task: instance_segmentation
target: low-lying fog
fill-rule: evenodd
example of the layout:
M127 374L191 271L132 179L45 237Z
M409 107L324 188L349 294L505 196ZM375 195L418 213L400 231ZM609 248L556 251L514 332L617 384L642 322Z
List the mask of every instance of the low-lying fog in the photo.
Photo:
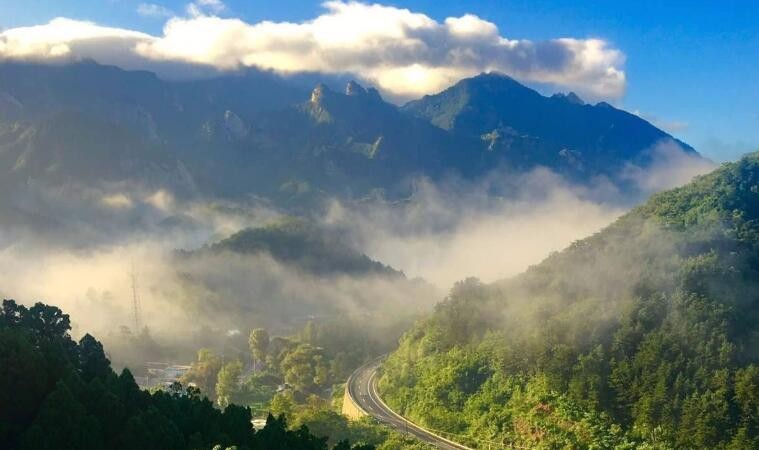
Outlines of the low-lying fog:
M57 305L72 317L77 336L89 331L106 342L118 340L121 325L133 328L133 287L140 301L143 322L155 338L169 344L204 329L220 333L262 326L285 331L310 317L371 317L372 322L393 321L428 311L455 281L473 275L487 282L517 274L546 256L608 225L633 204L604 180L592 180L589 187L579 187L546 170L540 169L519 176L501 170L476 183L453 180L435 183L420 178L414 196L403 202L348 203L332 200L312 220L325 227L338 229L358 250L413 277L423 278L427 283L375 276L313 275L279 263L266 255L210 254L178 255L177 249L195 249L247 227L266 224L282 213L254 201L178 200L168 191L125 186L46 188L35 186L13 196L14 213L0 221L0 296L28 304L38 300ZM653 169L627 168L625 175L647 193L682 184L694 175L708 171L712 165L665 145L656 151Z

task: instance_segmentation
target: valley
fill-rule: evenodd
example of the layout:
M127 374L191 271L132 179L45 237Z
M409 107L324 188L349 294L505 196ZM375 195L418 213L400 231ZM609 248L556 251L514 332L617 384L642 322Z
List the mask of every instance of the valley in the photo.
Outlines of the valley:
M12 9L0 3L0 448L11 450L692 450L751 450L759 448L759 146L756 106L757 7L734 5L563 2L396 2L389 4L337 0L320 3L223 0L72 2L39 2Z

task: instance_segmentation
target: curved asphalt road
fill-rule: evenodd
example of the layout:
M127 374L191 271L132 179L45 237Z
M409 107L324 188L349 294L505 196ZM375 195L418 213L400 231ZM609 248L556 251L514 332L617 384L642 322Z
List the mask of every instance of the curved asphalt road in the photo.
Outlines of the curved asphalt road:
M421 441L432 445L438 448L448 450L472 450L468 447L448 440L414 424L391 410L382 400L377 391L377 372L382 362L382 358L372 361L358 368L348 379L348 394L359 407L368 415L380 422L395 429L400 433L410 435Z

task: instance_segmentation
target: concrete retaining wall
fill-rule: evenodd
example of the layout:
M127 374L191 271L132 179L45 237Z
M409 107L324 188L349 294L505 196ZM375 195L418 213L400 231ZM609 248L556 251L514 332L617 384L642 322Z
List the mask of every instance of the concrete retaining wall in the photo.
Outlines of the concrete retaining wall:
M367 415L363 409L356 405L351 396L348 389L348 383L346 383L342 407L342 414L349 418L351 420L357 420Z

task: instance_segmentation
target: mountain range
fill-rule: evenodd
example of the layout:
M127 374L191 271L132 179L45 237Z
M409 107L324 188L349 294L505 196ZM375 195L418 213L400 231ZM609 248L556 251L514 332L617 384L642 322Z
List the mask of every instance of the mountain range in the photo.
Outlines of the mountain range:
M71 183L97 186L129 181L131 185L167 189L181 196L241 197L253 195L285 208L308 208L327 198L359 199L366 197L401 198L409 195L418 176L436 179L451 176L474 179L503 166L518 173L541 165L580 183L604 176L625 189L620 171L629 164L644 167L651 162L651 149L662 142L675 142L685 153L696 154L693 149L639 117L604 103L586 104L575 94L544 96L505 75L490 73L466 79L438 94L424 97L399 107L383 100L377 90L349 82L343 92L319 83L310 94L298 82L269 73L252 70L211 79L182 81L162 80L150 72L131 71L86 61L63 65L45 65L7 62L0 64L0 186L12 194L30 183L53 187ZM13 205L13 194L2 200Z

